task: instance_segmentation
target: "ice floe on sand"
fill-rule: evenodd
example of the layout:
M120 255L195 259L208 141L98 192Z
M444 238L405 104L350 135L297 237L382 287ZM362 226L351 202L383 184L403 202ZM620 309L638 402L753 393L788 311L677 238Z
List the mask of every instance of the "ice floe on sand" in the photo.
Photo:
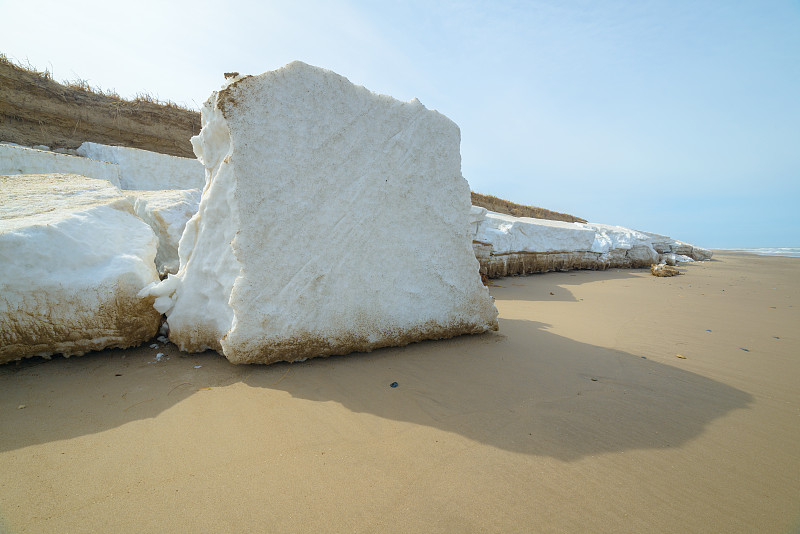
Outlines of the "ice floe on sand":
M125 347L138 345L156 335L162 317L152 309L152 299L136 296L141 288L158 279L155 267L156 239L150 227L134 215L131 205L116 187L106 181L68 174L0 176L0 316L0 363L35 355L46 356L53 354L75 355L110 347Z
M481 265L481 272L490 277L579 269L602 269L626 267L631 268L647 267L655 263L673 264L680 262L710 259L710 251L660 235L634 230L619 226L593 223L573 223L527 218L520 218L488 211L483 208L473 207L470 220L473 233L473 247Z
M481 283L469 233L470 192L460 172L459 129L451 120L415 101L405 102L373 93L332 72L297 62L259 76L235 78L210 98L203 109L203 130L193 141L198 158L205 163L209 178L197 215L188 222L180 244L180 272L141 293L157 297L156 307L167 314L171 340L185 351L216 349L234 363L269 362L344 353L495 329L497 312L486 289Z

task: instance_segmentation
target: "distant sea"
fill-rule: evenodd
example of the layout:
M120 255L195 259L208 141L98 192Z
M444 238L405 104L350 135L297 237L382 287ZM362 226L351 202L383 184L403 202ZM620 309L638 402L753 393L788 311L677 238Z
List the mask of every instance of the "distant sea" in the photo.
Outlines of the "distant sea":
M785 247L781 248L753 248L731 249L719 249L728 252L734 252L758 255L792 257L800 257L800 248L794 247Z

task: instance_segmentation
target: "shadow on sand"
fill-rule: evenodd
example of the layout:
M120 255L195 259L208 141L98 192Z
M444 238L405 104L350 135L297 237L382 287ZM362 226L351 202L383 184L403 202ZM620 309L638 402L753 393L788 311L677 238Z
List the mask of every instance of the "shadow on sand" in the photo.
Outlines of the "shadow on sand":
M512 276L490 280L491 293L499 300L514 300L560 302L577 302L578 300L571 291L570 287L590 283L600 283L611 282L615 280L632 280L651 276L649 268L645 269L614 268L606 270L591 270L539 273L523 276Z
M0 370L0 450L4 451L101 432L137 420L154 417L204 388L221 388L241 382L266 396L285 391L296 399L339 403L356 417L363 412L387 419L432 427L506 450L533 455L545 455L567 461L589 455L638 449L677 447L701 434L708 424L734 410L746 408L753 400L749 394L676 366L662 364L636 355L581 343L546 331L542 323L520 320L501 320L501 332L441 341L431 341L362 354L267 366L234 366L215 353L182 356L171 344L161 350L171 359L153 363L154 350L146 347L127 351L109 351L77 358L4 365ZM288 404L302 418L304 403ZM200 417L186 424L215 424Z

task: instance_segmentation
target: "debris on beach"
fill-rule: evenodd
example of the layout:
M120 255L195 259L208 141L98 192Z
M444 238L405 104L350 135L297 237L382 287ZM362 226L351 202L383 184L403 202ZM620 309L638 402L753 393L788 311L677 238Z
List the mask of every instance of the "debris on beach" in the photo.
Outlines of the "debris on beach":
M493 283L493 282L486 274L482 273L480 273L481 278L481 282L482 282L484 286L489 287L503 287L503 286Z
M680 271L676 268L665 264L651 264L650 270L653 275L659 277L669 277L679 275Z
M681 354L676 354L676 357L680 359L687 359L686 356L685 356Z

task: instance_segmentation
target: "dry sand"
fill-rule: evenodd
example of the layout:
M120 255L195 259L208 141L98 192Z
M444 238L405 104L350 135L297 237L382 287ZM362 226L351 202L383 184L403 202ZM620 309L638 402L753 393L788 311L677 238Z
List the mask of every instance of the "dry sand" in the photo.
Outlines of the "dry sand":
M183 357L174 346L98 353L77 358L9 364L0 369L0 528L15 532L681 532L784 532L799 528L800 509L800 259L719 254L714 261L682 267L683 276L655 279L648 270L558 273L501 279L493 289L501 317L500 332L289 365L233 366L213 352ZM164 352L170 359L154 363L156 352Z

